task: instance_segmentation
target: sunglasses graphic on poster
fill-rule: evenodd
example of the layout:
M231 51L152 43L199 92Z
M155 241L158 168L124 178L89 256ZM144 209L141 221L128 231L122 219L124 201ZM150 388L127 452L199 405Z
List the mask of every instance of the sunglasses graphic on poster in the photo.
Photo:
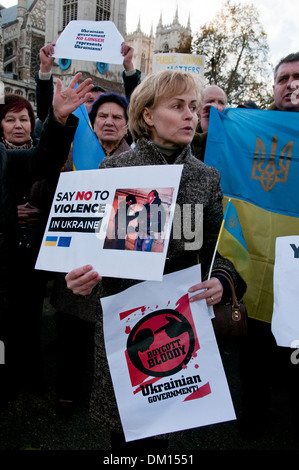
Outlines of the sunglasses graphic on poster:
M194 330L191 325L186 316L181 314L177 310L167 309L163 309L149 314L138 322L128 337L127 348L129 363L133 367L145 374L160 377L171 375L181 370L185 364L189 362L194 351ZM134 381L134 374L130 374L132 383Z
M198 266L164 276L161 283L148 281L134 286L116 295L102 299L105 342L109 366L125 437L128 441L235 419L235 415L212 326L210 315L204 301L191 304L189 300L188 288L199 282L200 270Z

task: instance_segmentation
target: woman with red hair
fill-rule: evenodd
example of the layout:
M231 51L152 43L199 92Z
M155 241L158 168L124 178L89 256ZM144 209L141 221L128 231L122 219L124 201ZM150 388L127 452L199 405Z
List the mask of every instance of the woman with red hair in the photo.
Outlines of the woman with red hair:
M1 142L5 145L6 148L31 148L34 143L31 134L35 127L35 117L33 109L29 101L22 97L16 94L5 94L5 104L0 106L0 120L1 124L0 129Z
M43 208L40 188L34 188L33 184L45 178L47 184L56 182L67 158L77 125L77 118L69 114L90 97L90 78L76 87L82 74L77 74L71 82L67 89L62 92L62 83L58 81L48 117L41 132L39 141L36 145L31 135L35 124L34 113L29 102L18 95L4 95L5 103L0 105L0 341L5 345L5 364L0 365L0 408L6 403L8 398L13 398L13 393L26 390L36 392L40 391L42 373L40 343L42 305L45 283L42 278L42 273L34 270L36 256L38 252L43 231L43 216L47 215Z

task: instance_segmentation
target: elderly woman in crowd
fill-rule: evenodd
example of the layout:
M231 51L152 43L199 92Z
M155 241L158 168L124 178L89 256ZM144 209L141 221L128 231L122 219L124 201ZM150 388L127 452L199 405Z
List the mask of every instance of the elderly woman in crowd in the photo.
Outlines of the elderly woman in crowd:
M128 118L127 114L128 102L123 96L112 92L110 93L102 94L95 102L90 113L90 121L94 131L106 155L106 156L115 155L122 153L130 148L125 138L128 130L127 125Z
M33 141L31 137L31 134L35 126L35 119L34 112L30 103L30 102L21 96L16 94L5 94L5 103L1 105L0 114L1 130L0 128L1 141L5 146L6 148L15 149L25 149L33 147Z
M223 216L222 197L219 174L216 169L209 167L194 157L190 146L198 123L197 113L201 97L197 82L191 74L169 70L147 76L132 94L129 110L129 128L136 144L134 148L116 157L108 157L101 163L101 168L175 164L183 164L183 170L176 203L182 208L185 203L191 205L191 222L194 230L195 224L195 209L197 204L203 205L203 246L193 246L193 250L186 250L186 241L182 232L181 239L170 238L165 269L165 273L172 272L201 262L202 278L208 273L216 243ZM91 413L94 418L114 434L121 435L121 427L113 392L105 351L102 328L101 310L96 324L95 373L91 403ZM225 269L233 278L238 295L242 295L247 286L229 261L217 255L211 278L190 287L191 302L205 299L209 307L218 304L226 293L227 287L218 269ZM136 283L134 280L103 278L88 265L75 269L66 275L67 286L76 294L87 295L97 289L99 298L117 293Z
M35 121L35 117L33 109L29 101L21 96L16 94L5 94L5 104L0 105L0 140L4 145L6 149L29 149L38 144L38 139L34 138ZM54 188L57 182L57 173L54 180L45 180L30 187L25 179L17 189L18 193L18 210L19 224L23 228L22 232L23 244L27 242L29 248L30 242L34 241L37 230L41 225L41 219L45 221L50 206ZM34 243L35 247L39 245L40 239L38 237L38 244Z

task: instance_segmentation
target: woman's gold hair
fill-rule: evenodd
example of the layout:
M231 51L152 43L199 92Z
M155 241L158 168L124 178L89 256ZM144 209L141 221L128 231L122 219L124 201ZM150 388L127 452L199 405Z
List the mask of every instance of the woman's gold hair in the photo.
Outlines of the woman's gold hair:
M146 107L154 109L161 98L170 98L178 94L185 93L187 90L194 89L199 107L202 97L202 90L199 82L191 73L179 71L165 70L160 72L156 72L148 75L136 88L131 96L129 108L129 118L128 125L134 141L138 140L141 137L151 137L151 129L145 121L143 117L143 112Z

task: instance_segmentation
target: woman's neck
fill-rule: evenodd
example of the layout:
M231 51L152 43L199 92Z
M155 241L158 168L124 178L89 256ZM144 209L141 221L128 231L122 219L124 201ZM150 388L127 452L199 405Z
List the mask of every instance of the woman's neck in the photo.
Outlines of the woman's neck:
M100 143L106 155L107 156L111 155L120 145L122 141L122 139L118 142L106 142L104 143L100 141Z
M168 163L173 163L176 158L182 151L183 147L181 146L171 147L159 144L155 142L153 142L154 144L163 155L165 159L166 159Z
M0 139L0 140L4 145L7 149L28 149L32 147L33 145L33 141L31 137L28 141L27 141L21 144L16 144L9 141L3 136Z

